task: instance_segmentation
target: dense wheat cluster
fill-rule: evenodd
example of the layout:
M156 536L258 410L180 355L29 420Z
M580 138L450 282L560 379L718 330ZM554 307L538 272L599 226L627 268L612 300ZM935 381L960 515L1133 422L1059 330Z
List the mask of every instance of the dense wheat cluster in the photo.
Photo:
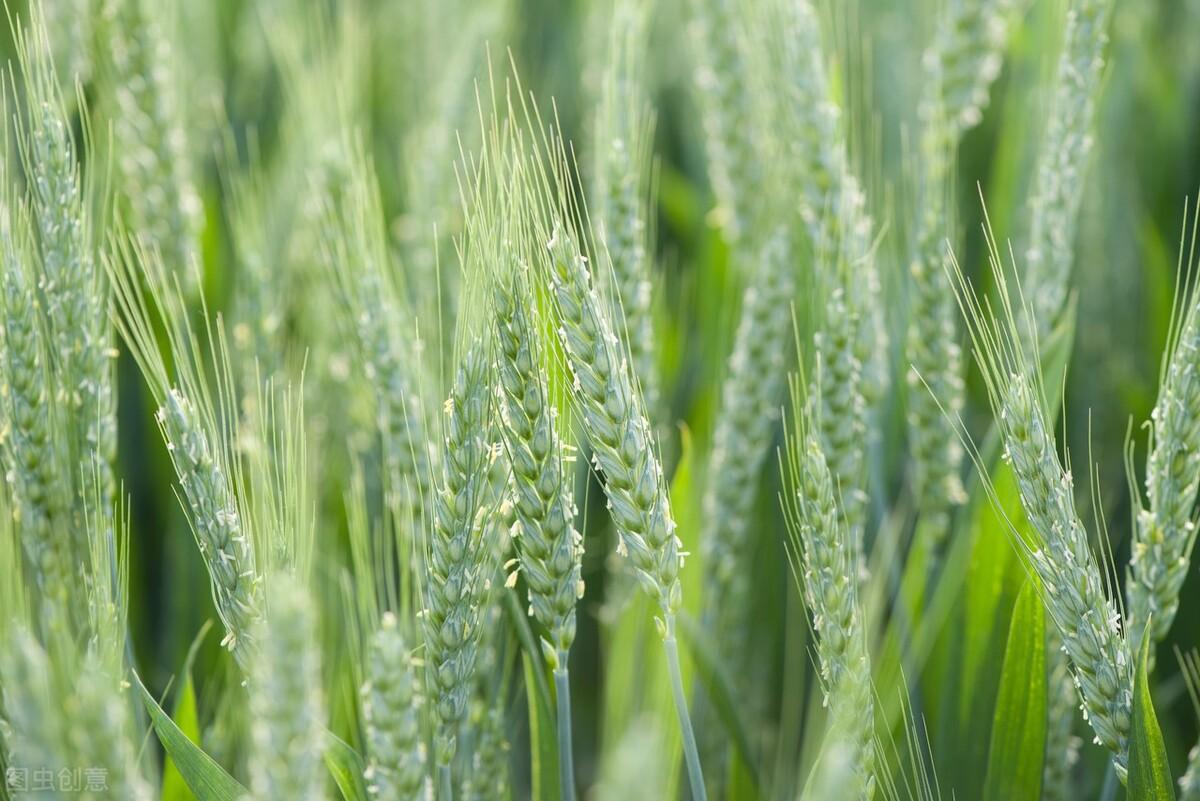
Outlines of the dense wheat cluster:
M1098 0L9 0L0 69L0 799L459 801L940 801L1200 801L1200 590L1192 563L1200 488L1200 165L1200 1Z

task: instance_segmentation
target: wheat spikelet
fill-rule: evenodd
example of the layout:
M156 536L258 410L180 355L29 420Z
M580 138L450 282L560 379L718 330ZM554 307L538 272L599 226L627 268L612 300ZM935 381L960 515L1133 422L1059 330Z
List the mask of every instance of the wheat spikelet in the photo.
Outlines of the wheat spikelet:
M1085 185L1085 171L1094 141L1093 120L1101 86L1108 24L1114 0L1077 0L1068 7L1062 51L1058 62L1044 137L1039 150L1030 206L1030 228L1028 249L1025 256L1026 283L1039 335L1045 335L1057 321L1066 299L1071 268L1077 219ZM1027 350L1031 337L1025 336Z
M741 3L737 0L694 0L690 30L693 57L696 63L695 78L700 101L711 182L718 201L725 230L731 240L754 228L755 207L754 191L761 173L750 99L746 91L749 74L746 58Z
M926 93L921 106L920 163L922 168L919 207L916 217L915 249L910 266L912 292L907 352L910 363L909 426L919 506L932 520L926 529L933 538L931 546L936 553L946 533L948 511L966 499L959 474L963 453L957 437L946 435L945 416L956 418L963 408L964 390L953 290L945 276L947 197L955 153L962 135L979 123L990 97L990 86L999 72L1014 0L970 0L952 5L942 17L934 38L923 59Z
M576 602L583 592L581 574L582 540L574 525L573 483L566 447L560 438L549 389L543 373L539 334L533 326L527 304L531 301L521 275L499 276L495 283L494 300L499 358L498 376L503 395L503 436L513 471L515 491L514 510L518 525L515 540L522 572L529 590L530 609L551 636L543 649L552 668L564 661L576 634Z
M491 369L485 341L477 341L470 346L460 363L446 407L442 482L434 497L433 521L423 593L425 608L422 616L431 696L439 724L435 742L436 761L440 769L448 769L455 752L458 729L466 715L481 633L480 616L487 582L492 578L491 549L483 539L490 508L489 472L494 454L486 434L491 430Z
M117 160L122 192L130 212L132 227L145 238L146 244L157 249L168 267L186 281L193 279L192 265L198 254L198 241L203 222L201 205L192 180L186 130L179 98L177 66L168 27L162 17L165 7L150 0L105 0L104 30L111 34L107 81L115 103L114 134L120 156Z
M793 571L802 591L817 638L816 646L825 701L829 708L834 750L849 769L838 771L840 796L852 799L872 799L876 784L874 768L873 694L863 617L858 600L859 558L851 532L837 506L833 477L810 421L803 419L812 412L800 410L797 430L789 440L788 464L793 496L787 503ZM798 385L792 391L798 407L803 403ZM827 765L824 770L837 770L836 766Z
M226 644L244 667L255 646L256 631L263 612L262 580L257 570L253 543L243 528L241 515L227 469L210 441L199 413L191 400L178 389L171 388L157 416L188 507L196 541L211 576L215 604L227 631Z
M559 336L574 378L573 394L599 470L604 474L608 506L620 536L621 548L646 590L668 616L680 609L683 594L678 578L682 560L667 497L661 466L654 450L651 429L626 356L592 282L585 258L564 228L557 229L547 247L549 262L547 268L560 324Z
M1137 516L1126 583L1129 630L1136 647L1146 625L1153 626L1148 633L1153 643L1161 642L1174 622L1196 535L1196 526L1193 514L1200 485L1200 365L1200 297L1189 286L1178 308L1186 310L1174 331L1164 362L1161 387L1151 418L1151 447L1146 466L1146 501ZM1200 221L1199 217L1193 222L1193 240Z
M89 469L95 460L105 506L111 506L113 493L112 465L116 448L116 427L106 286L95 259L90 217L85 208L91 188L82 180L65 104L49 56L49 48L42 20L36 11L31 29L17 31L17 46L27 108L17 135L24 171L29 177L30 202L38 235L40 259L40 287L43 299L56 378L72 433L72 458Z
M323 799L325 722L321 686L320 654L316 648L315 610L305 587L295 575L277 572L271 576L268 594L269 614L256 623L255 640L259 645L251 658L248 674L251 742L253 757L249 764L251 792L258 798L285 798L305 801Z
M11 486L22 544L34 573L35 583L44 596L60 600L73 585L74 561L71 553L74 537L67 523L68 498L60 463L63 453L60 427L55 425L55 397L48 363L46 335L39 316L39 304L32 282L28 217L6 205L0 212L3 216L5 269L0 281L2 289L4 345L3 396L7 432L2 443L7 483Z
M320 223L326 264L341 297L343 309L353 332L360 360L374 389L378 427L383 440L385 480L399 513L420 521L431 492L432 472L421 403L412 365L420 356L420 343L403 335L400 322L407 317L397 290L390 278L383 213L373 169L359 147L355 147L341 194L327 199Z
M365 777L372 796L383 799L420 799L426 787L425 755L420 726L420 676L406 645L394 614L385 612L369 644L366 660L366 680L361 691L368 760Z
M770 448L785 384L784 362L792 323L790 300L795 291L795 277L786 235L781 229L760 248L746 289L734 343L722 389L721 413L715 425L708 483L702 504L706 521L702 536L708 580L709 607L716 611L723 651L730 656L741 653L745 642L738 634L743 628L747 597L752 589L752 579L746 562L760 470Z
M1127 771L1133 688L1133 665L1129 642L1121 629L1120 613L1106 591L1105 578L1090 547L1087 533L1076 511L1071 474L1061 467L1045 411L1047 407L1034 367L1037 356L1025 354L999 255L992 246L992 260L1003 306L999 316L982 308L960 272L954 272L955 285L970 331L976 360L981 364L1009 463L1016 477L1024 511L1036 535L1032 544L1018 538L1014 540L1040 581L1044 603L1061 636L1083 706L1084 716L1094 731L1097 743L1108 749L1117 773L1123 782ZM1027 308L1021 308L1025 324L1034 325Z
M853 531L860 526L865 495L865 476L862 457L868 402L881 397L887 378L880 358L887 346L879 299L879 280L871 243L872 223L860 183L850 168L847 138L838 103L832 98L826 66L829 56L816 12L807 0L767 7L760 24L775 27L782 35L782 62L785 66L788 114L783 123L791 159L801 191L801 215L812 243L819 285L827 306L815 339L824 407L819 419L822 446L843 496L842 509Z
M653 265L650 197L654 128L641 75L647 65L645 56L649 10L634 0L622 0L611 12L609 47L600 103L596 115L593 220L610 264L615 293L614 323L626 333L633 366L652 416L659 410L659 387L653 315Z

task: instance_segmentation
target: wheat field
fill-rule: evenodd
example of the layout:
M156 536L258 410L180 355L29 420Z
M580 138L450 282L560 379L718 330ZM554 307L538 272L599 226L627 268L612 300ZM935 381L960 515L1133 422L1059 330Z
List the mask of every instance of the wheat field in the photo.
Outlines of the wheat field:
M86 798L126 801L641 801L1093 801L1200 801L1200 591L1191 563L1200 490L1200 115L1200 1L1097 0L9 0L0 40L0 734L1 801Z

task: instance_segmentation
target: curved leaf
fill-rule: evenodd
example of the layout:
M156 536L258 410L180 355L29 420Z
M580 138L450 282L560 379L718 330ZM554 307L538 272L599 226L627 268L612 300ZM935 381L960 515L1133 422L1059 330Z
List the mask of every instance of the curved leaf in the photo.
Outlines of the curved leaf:
M171 719L145 687L135 671L133 677L135 685L151 718L154 729L167 754L171 757L176 768L198 801L239 801L248 796L248 791L197 745L191 741Z
M369 795L364 779L365 766L361 756L351 746L331 732L326 732L326 746L324 757L328 769L339 789L345 801L368 801Z
M1142 637L1143 645L1139 657L1134 690L1132 732L1130 741L1129 767L1127 801L1174 801L1175 797L1170 768L1161 731L1158 724L1149 688L1147 673L1147 663L1151 637Z

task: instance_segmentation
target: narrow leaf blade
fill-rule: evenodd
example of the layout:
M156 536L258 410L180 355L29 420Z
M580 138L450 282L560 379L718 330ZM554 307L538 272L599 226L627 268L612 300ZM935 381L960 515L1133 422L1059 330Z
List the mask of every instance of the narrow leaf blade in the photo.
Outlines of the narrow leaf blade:
M997 696L983 799L987 801L1022 798L1035 799L1040 797L1046 739L1046 657L1044 609L1035 584L1027 582L1020 593L1013 611Z
M1151 637L1143 637L1143 645L1139 657L1134 690L1132 732L1130 743L1128 787L1127 801L1174 801L1175 795L1170 768L1161 731L1158 724L1149 688L1147 665Z
M165 712L146 688L137 674L133 673L135 685L151 718L156 733L165 750L171 757L181 776L199 801L239 801L249 795L247 789L226 772L220 765L187 737Z
M355 749L331 732L326 732L326 746L324 757L328 769L339 789L345 801L368 801L369 795L364 779L365 765L362 758Z

